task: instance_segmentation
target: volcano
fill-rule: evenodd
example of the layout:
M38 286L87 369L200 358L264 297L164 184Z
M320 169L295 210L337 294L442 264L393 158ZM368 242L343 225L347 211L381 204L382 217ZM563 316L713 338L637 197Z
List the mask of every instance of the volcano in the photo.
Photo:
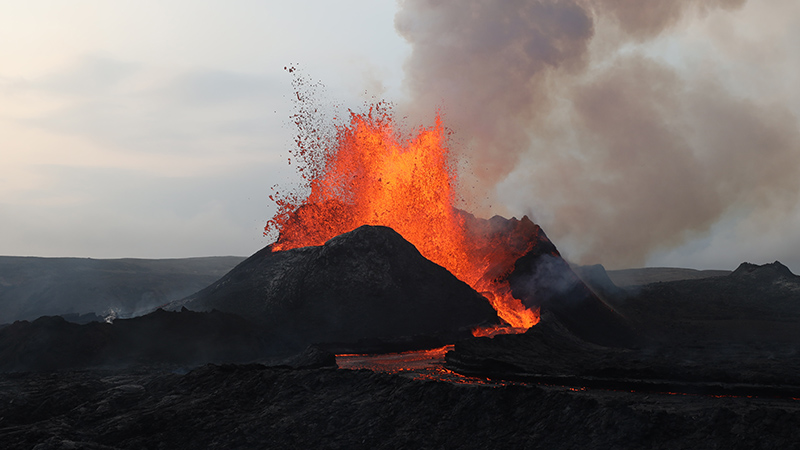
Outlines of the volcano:
M437 115L434 125L409 134L399 131L389 104L377 103L364 114L350 113L350 123L338 125L333 140L325 140L314 117L301 114L294 117L300 131L293 155L305 184L303 190L269 196L279 208L265 226L265 235L277 235L275 242L264 248L207 289L170 306L201 310L217 309L251 318L278 334L305 343L354 342L367 339L392 339L420 335L450 336L447 342L467 328L477 337L523 332L538 323L540 308L548 308L581 338L607 345L627 345L633 338L623 319L580 281L542 230L527 217L480 219L455 206L457 180L447 145L448 133Z
M200 292L170 305L170 309L186 308L198 311L217 310L245 317L300 348L310 344L320 344L342 351L369 351L404 350L409 347L446 344L473 335L519 331L499 318L489 298L494 292L477 292L444 268L423 257L416 247L389 227L365 225L326 241L324 245L278 250L271 244L244 261L215 283ZM486 267L480 282L486 285L501 285L512 280L513 296L522 299L521 307L536 311L542 308L553 313L574 333L587 341L609 346L626 346L635 338L622 317L590 291L572 271L540 227L525 217L521 220L498 217L484 221L460 210L471 235L481 235L484 246L475 247L471 255ZM507 259L508 248L529 250L516 261Z
M329 240L324 245L277 251L269 245L241 263L218 281L202 291L170 306L176 308L183 306L193 310L218 310L246 317L301 347L314 343L351 343L350 348L358 341L378 339L388 341L414 336L447 336L446 341L468 336L471 328L500 324L497 314L485 298L440 266L424 258L415 247L389 227L363 226Z
M729 276L650 285L629 291L617 288L600 266L582 270L592 289L578 277L540 227L527 217L480 219L454 206L454 175L449 171L440 123L409 140L399 140L380 113L353 117L332 147L301 147L300 156L311 162L307 195L278 197L280 211L267 225L267 232L278 231L277 238L208 287L168 306L181 312L158 311L142 317L81 325L50 317L0 328L0 435L18 448L102 448L74 440L96 435L103 448L183 447L260 448L273 442L282 447L395 448L399 447L518 448L653 447L653 442L666 442L665 448L697 447L695 440L726 433L715 448L789 447L798 441L797 312L798 278L778 262L763 267L744 264ZM180 376L185 367L209 362L258 362L264 364L205 366ZM20 370L45 373L1 374ZM451 384L471 383L469 390Z

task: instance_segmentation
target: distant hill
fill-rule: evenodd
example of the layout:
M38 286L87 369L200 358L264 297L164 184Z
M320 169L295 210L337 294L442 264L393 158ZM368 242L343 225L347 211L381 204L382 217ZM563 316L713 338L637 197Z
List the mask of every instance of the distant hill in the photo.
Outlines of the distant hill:
M607 275L616 286L623 287L645 285L658 282L664 282L700 279L730 275L731 270L699 270L684 268L652 267L647 268L642 268L615 270L608 270Z
M245 258L232 256L171 259L130 259L52 258L0 256L0 324L13 322L17 320L32 320L44 315L95 314L102 316L112 314L122 317L131 317L151 310L156 307L184 297L199 291L217 280Z
M796 276L784 265L776 261L770 264L758 265L743 263L734 271L725 276L720 276L652 283L633 290L631 297L615 302L614 306L642 329L648 330L649 334L671 342L684 341L715 341L729 344L745 342L767 343L786 342L799 343L800 303L800 276Z
M743 263L729 275L653 283L628 290L623 297L611 297L613 306L643 338L625 350L597 345L587 341L570 329L561 316L544 310L539 324L523 334L498 336L492 339L474 339L457 342L453 351L446 354L446 368L466 375L567 385L623 391L679 392L706 395L768 396L797 398L800 387L800 361L797 357L800 341L800 278L778 261L770 264L759 265ZM588 266L594 281L602 281L602 266Z

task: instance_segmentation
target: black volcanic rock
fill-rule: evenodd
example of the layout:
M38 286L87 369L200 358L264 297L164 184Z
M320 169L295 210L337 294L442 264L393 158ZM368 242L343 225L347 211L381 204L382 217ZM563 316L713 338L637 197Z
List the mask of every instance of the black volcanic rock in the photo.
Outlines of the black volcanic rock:
M42 317L32 322L19 321L0 329L0 371L46 371L93 367L121 367L151 365L191 365L212 362L245 362L286 353L286 344L252 323L240 317L217 311L202 313L189 311L173 312L158 310L154 313L131 319L117 319L114 323L94 322L82 325L68 322L59 316Z
M488 267L484 279L509 283L513 297L521 301L528 308L552 312L575 335L590 342L606 346L628 347L637 343L638 337L624 318L592 291L561 256L556 247L541 228L525 215L521 220L504 218L496 216L488 220L479 219L463 211L459 211L470 233L484 238L486 245L477 249L472 257L487 263ZM589 268L587 274L599 280L602 293L611 297L624 297L625 293L614 286L600 265L593 269ZM521 257L509 260L506 256L510 250Z
M619 301L629 296L628 292L614 284L604 267L600 263L595 265L575 266L570 266L576 275L602 300L608 303L614 301Z
M54 370L64 368L84 367L96 364L107 351L112 341L110 324L97 322L81 325L68 322L60 316L43 316L31 322L19 321L0 329L0 371Z
M386 339L416 335L463 335L473 326L498 321L495 311L483 297L443 268L424 258L415 247L390 228L378 226L363 226L329 240L325 245L273 252L269 246L253 255L211 286L183 300L171 304L171 308L182 306L195 310L217 309L247 317L302 348L313 343L338 343L377 338Z
M702 279L707 278L725 276L730 274L731 270L699 270L686 268L664 267L646 267L642 268L611 270L607 272L609 278L617 287L625 289L660 282Z
M469 386L414 380L403 376L359 370L293 370L252 365L209 365L184 374L86 371L51 374L0 374L0 440L4 449L329 449L652 449L793 449L800 440L800 407L796 401L775 399L723 398L588 389L569 390L555 386Z
M646 331L651 338L671 344L678 342L695 345L713 342L767 346L780 342L800 346L800 277L794 275L784 266L778 262L759 266L747 263L742 263L736 271L724 276L653 283L633 289L628 300L614 305L638 328Z
M551 312L573 333L582 339L599 345L615 347L628 347L636 344L639 338L625 319L587 287L580 278L576 275L542 231L542 238L530 251L516 261L514 270L508 278L514 297L519 299L529 308L538 307Z
M79 324L87 324L93 322L105 322L107 317L110 321L114 318L106 316L106 317L98 315L95 313L86 313L84 314L72 313L70 314L62 314L59 316L63 318L69 322Z
M270 363L269 366L276 367L286 367L294 369L313 369L326 367L333 368L337 368L336 358L336 354L323 349L318 346L312 345L302 352L274 363Z
M604 359L607 352L617 353L622 350L604 348L582 340L569 331L551 311L543 311L540 322L523 334L513 335L499 335L492 338L474 338L457 342L453 350L446 354L447 367L462 374L501 378L527 373L549 373L555 376L574 375L565 371L563 367L586 363L585 355L593 355L599 359ZM575 355L582 357L579 362Z
M744 262L729 276L733 277L748 278L763 280L769 280L786 279L796 281L800 281L800 277L792 273L790 269L778 261L768 264L760 265Z
M447 367L462 374L598 388L719 395L766 396L797 398L800 394L800 332L800 279L778 263L759 266L745 264L728 276L661 282L639 287L616 306L646 339L639 348L619 348L605 347L581 338L578 332L586 330L566 321L575 317L553 308L544 308L540 323L524 334L470 339L456 343L453 351L447 354Z
M759 395L795 398L800 394L800 363L795 346L763 342L756 346L725 342L706 342L703 346L696 343L676 340L668 344L634 349L625 349L599 346L579 338L566 327L556 315L545 311L539 324L521 335L504 335L491 338L474 338L458 342L446 356L446 366L453 371L466 375L502 379L609 389L630 389L653 392L677 392L716 395Z

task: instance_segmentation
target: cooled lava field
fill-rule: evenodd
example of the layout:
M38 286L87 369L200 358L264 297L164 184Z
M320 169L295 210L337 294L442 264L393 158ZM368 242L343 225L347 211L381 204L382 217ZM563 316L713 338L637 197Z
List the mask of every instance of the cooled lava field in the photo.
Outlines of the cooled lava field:
M497 328L503 322L474 289L425 259L396 233L386 227L364 227L321 246L273 252L269 247L244 261L210 286L142 317L76 324L58 316L16 322L0 327L0 438L3 448L37 449L246 448L742 448L799 448L800 439L800 279L779 262L760 266L745 263L735 270L680 277L672 268L663 282L648 268L645 284L615 285L601 266L570 268L544 236L505 275L515 298L540 311L540 323L523 333L473 337L469 330ZM432 306L426 295L445 300Z

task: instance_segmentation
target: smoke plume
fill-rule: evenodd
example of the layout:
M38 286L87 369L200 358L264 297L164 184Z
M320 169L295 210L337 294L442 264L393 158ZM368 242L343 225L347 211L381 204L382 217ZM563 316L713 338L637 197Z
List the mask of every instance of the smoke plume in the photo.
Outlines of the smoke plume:
M470 164L474 184L491 195L487 204L505 205L504 214L532 214L559 244L567 243L568 256L585 263L600 262L612 266L640 264L656 249L668 248L704 232L724 215L739 208L764 218L796 206L800 189L800 156L797 112L785 105L737 90L717 69L690 62L670 63L668 49L653 55L653 44L715 14L733 14L745 5L745 0L686 0L652 1L626 0L452 1L402 0L395 22L398 32L413 46L405 67L405 85L411 100L403 108L415 118L441 107L447 123L455 132L456 148Z

